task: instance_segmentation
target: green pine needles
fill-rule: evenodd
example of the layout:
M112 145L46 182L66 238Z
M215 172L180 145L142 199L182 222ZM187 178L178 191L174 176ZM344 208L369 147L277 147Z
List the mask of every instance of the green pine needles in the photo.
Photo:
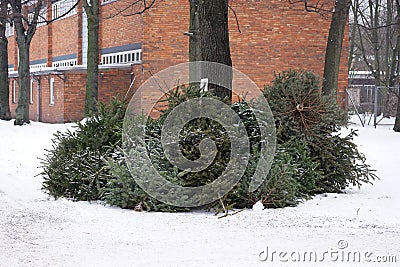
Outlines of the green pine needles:
M259 159L261 135L256 119L249 103L245 101L232 104L231 108L241 119L246 129L251 149L249 161L243 176L233 189L219 200L200 208L211 209L219 212L234 208L240 209L252 207L256 202L261 200L265 208L277 208L296 205L301 201L319 193L328 192L341 192L350 184L359 186L363 183L370 183L377 178L353 142L356 131L344 136L339 133L340 128L346 125L348 117L346 113L338 107L333 97L322 96L320 92L320 82L312 72L289 70L276 75L271 86L265 87L264 92L274 116L277 132L277 146L274 161L265 181L255 192L249 192L248 188ZM42 162L43 189L56 198L65 197L75 200L101 200L108 204L130 209L156 211L187 211L191 209L173 207L148 196L137 184L128 169L125 157L120 147L122 140L122 123L127 103L115 100L109 105L100 105L98 113L90 115L85 123L77 123L75 130L55 134L52 149L48 150ZM147 152L154 168L166 179L173 183L186 187L206 185L215 180L225 169L229 161L231 150L229 135L220 124L208 118L197 118L186 124L180 132L179 148L186 159L195 160L201 156L198 146L201 140L209 137L216 145L218 151L212 163L207 169L192 173L178 168L169 162L164 153L161 143L161 128L168 114L178 105L189 99L206 95L195 86L181 86L166 94L164 101L167 105L158 119L148 119L146 130L146 140ZM150 175L145 171L139 175L151 181Z
M272 85L265 88L265 94L276 121L278 146L284 146L289 147L289 153L294 156L294 163L299 164L299 168L306 176L298 180L302 186L301 193L307 195L325 192L334 192L339 193L350 184L359 186L363 183L370 183L377 178L375 174L365 162L365 156L358 151L357 147L353 142L353 138L357 133L353 130L346 136L342 136L339 132L340 128L347 125L348 114L337 106L334 96L322 96L320 90L320 81L312 72L289 70L276 75Z

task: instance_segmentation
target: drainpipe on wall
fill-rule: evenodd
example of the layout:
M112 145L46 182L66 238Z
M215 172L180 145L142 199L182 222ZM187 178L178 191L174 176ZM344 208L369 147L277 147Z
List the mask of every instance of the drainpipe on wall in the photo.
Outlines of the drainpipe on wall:
M41 95L40 90L41 92L40 83L40 78L37 79L38 84L37 89L38 100L36 101L38 101L37 110L37 121L40 122L41 120Z

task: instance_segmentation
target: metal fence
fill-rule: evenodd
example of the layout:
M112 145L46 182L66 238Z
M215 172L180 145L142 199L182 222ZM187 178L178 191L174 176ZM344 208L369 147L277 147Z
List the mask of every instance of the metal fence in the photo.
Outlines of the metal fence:
M388 87L369 85L352 85L346 89L349 110L353 110L358 116L363 126L366 124L370 124L373 118L373 125L376 127L380 123L383 118L387 118L396 115L397 103L399 96L399 87Z

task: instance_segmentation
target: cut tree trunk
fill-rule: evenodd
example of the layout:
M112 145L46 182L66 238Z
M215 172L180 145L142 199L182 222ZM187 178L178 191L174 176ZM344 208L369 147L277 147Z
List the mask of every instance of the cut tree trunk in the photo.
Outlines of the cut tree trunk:
M338 79L341 53L345 29L346 24L348 20L348 16L351 4L351 0L337 0L335 6L335 10L332 15L331 25L330 26L327 45L325 58L324 75L322 91L323 95L331 95L337 92L338 86Z

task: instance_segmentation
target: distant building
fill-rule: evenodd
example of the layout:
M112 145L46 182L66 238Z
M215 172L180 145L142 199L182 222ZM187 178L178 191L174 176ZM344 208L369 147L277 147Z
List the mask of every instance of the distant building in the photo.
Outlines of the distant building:
M188 61L188 37L183 34L189 27L189 0L159 0L156 5L141 16L114 16L129 0L101 0L100 47L99 101L108 102L111 97L117 95L124 96L129 89L132 93L151 74L175 64ZM290 68L312 70L322 77L330 19L315 13L305 12L303 3L291 4L286 0L273 0L269 1L250 0L232 2L232 7L236 12L241 33L237 30L238 26L232 11L230 11L230 43L233 66L249 76L261 88L273 79L274 71L286 70ZM31 73L30 119L46 122L66 122L79 120L83 117L85 97L87 32L87 21L80 2L70 14L48 25L40 24L32 42L30 59ZM18 97L17 69L18 65L17 48L13 29L8 24L7 33L9 45L10 93L11 109L14 116ZM77 0L60 0L47 5L41 13L49 19L54 18L73 7ZM339 79L339 101L345 101L344 92L347 85L347 53L348 39L344 43Z
M349 85L355 85L353 86L364 85L374 85L375 83L375 79L371 72L372 71L363 71L359 70L357 71L350 71L349 74Z

